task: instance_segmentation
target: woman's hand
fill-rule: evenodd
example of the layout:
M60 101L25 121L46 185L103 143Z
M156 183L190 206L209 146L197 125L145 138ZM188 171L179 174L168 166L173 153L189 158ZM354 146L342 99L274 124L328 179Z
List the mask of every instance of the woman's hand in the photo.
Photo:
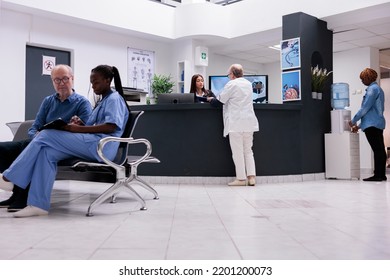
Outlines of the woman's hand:
M357 133L360 128L358 125L353 125L351 129L352 134L353 133Z
M71 124L84 125L84 123L79 117L75 115L75 116L72 117L69 123Z
M83 132L80 128L84 127L84 125L80 125L75 123L70 123L61 128L63 129L61 130L63 130L71 132Z

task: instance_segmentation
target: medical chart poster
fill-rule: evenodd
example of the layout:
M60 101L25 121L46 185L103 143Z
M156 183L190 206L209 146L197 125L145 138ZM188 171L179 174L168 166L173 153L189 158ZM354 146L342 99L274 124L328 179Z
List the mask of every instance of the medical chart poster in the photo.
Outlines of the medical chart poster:
M153 51L142 50L140 49L128 48L128 79L127 86L133 88L140 89L146 92L151 93L151 86L152 80L154 73L155 55Z

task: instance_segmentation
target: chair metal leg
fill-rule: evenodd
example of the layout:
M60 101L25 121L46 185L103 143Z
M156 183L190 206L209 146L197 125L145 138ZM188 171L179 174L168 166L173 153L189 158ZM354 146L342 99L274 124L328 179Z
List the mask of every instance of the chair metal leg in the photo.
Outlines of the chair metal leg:
M126 183L128 183L136 181L136 183L147 190L153 193L154 195L154 199L156 200L160 199L159 198L157 191L154 188L150 186L150 184L145 181L138 176L133 174L126 180Z
M111 196L120 188L123 183L123 181L117 181L116 183L109 188L104 192L97 198L91 203L89 207L86 215L89 216L93 216L92 211L95 207L101 204Z
M127 182L124 182L123 185L125 187L124 189L130 193L132 195L134 195L137 200L141 203L142 207L141 206L140 210L147 210L146 204L144 200Z
M124 180L123 179L118 181L104 192L90 204L86 215L90 217L90 216L94 216L92 212L94 208L98 206L111 197L111 201L115 201L116 195L120 190L122 188L128 191L132 195L136 198L137 201L141 203L141 207L140 210L147 210L146 204L142 197Z

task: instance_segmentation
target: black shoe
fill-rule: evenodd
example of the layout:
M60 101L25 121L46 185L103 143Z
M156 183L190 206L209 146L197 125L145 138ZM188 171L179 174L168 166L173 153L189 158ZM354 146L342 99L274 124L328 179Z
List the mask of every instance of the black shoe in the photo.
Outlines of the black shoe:
M15 195L13 194L12 193L11 197L6 200L0 202L0 208L8 208L13 202L14 204L15 199Z
M377 182L386 181L387 179L386 175L385 177L379 177L374 176L367 178L363 179L363 181L373 181Z
M8 212L16 212L23 209L27 206L27 202L25 201L19 200L15 200L7 209Z
M28 187L27 189L23 189L19 187L15 186L14 190L15 195L13 203L11 203L7 209L8 212L16 212L20 210L25 208L27 205L28 191Z

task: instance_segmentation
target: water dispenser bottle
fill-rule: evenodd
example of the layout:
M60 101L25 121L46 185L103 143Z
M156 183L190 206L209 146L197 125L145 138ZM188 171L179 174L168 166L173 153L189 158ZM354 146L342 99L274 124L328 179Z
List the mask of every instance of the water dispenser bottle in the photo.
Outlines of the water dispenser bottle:
M331 86L331 105L333 109L345 109L345 107L349 107L349 84L345 83L333 83Z

